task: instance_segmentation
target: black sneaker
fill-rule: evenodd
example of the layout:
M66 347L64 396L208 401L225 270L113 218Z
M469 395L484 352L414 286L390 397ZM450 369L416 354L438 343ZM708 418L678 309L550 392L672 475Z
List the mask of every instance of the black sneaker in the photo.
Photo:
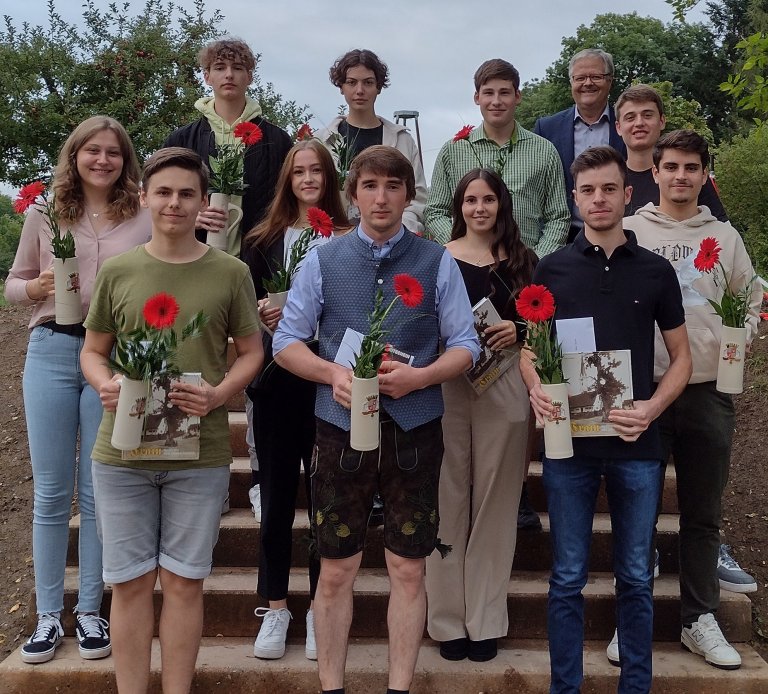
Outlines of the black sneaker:
M59 618L49 612L38 615L38 622L35 631L21 648L21 658L24 663L34 664L49 662L54 656L55 650L63 638L63 630Z
M532 507L528 496L526 482L522 486L520 502L518 510L517 525L518 530L524 530L538 532L542 530L542 525L539 517Z
M111 655L111 644L109 634L109 625L106 619L94 614L76 614L76 634L79 646L79 653L83 659L99 659Z

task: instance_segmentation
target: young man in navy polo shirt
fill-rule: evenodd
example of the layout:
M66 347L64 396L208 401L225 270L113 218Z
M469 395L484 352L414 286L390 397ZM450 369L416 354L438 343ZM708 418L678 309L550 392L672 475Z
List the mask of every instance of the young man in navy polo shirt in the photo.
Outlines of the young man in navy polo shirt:
M617 623L623 657L618 692L650 691L653 615L651 550L657 502L662 480L662 447L654 421L685 387L692 369L680 291L674 272L655 254L639 247L633 232L622 230L622 214L631 194L623 157L611 147L594 147L583 152L573 163L574 199L585 225L572 244L540 260L532 281L549 287L556 301L555 320L593 318L596 350L631 350L634 409L613 409L608 416L619 436L573 439L574 456L563 460L544 459L543 479L547 495L553 548L553 562L548 602L548 624L552 694L577 694L583 679L583 589L586 584L594 508L601 480L605 476L614 540L614 569L617 597ZM541 421L552 415L551 402L542 389L531 360L520 361L536 417ZM654 330L658 324L670 359L669 370L653 390Z

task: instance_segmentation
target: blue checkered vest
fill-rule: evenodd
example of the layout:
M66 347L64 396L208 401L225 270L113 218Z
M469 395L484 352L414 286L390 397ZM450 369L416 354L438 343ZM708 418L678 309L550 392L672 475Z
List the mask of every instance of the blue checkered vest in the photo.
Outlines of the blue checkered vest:
M376 260L370 247L353 231L317 249L322 279L323 309L319 327L320 357L333 361L347 326L365 335L368 331L368 315L373 308L376 290L382 288L386 307L395 295L393 277L401 273L408 273L419 280L424 290L424 299L417 308L407 308L398 300L383 324L390 331L385 338L393 347L414 356L413 367L424 367L437 359L439 346L439 328L435 302L438 269L444 249L436 243L422 239L409 232L393 247L389 257ZM444 410L440 385L415 391L398 400L382 395L381 406L403 430L409 430L442 416ZM315 412L318 417L345 430L350 430L350 412L333 400L331 386L318 385Z

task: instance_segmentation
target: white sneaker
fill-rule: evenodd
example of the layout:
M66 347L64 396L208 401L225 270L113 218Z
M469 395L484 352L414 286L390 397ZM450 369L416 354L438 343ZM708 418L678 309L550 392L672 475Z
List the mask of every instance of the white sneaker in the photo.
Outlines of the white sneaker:
M606 649L606 654L609 661L613 666L620 667L619 645L618 634L617 630L615 630L612 639Z
M307 659L315 661L317 660L317 649L315 637L314 622L314 614L312 609L309 609L306 614L306 634L305 655Z
M268 659L279 659L285 654L285 644L288 627L292 616L287 608L274 609L264 608L256 608L255 615L264 619L254 644L254 655L259 658Z
M684 647L693 653L703 656L706 662L718 668L729 670L738 669L741 665L741 658L737 651L727 642L713 614L708 613L700 616L698 620L692 624L690 628L683 628L681 634L681 642Z
M261 508L260 485L257 484L249 489L249 497L256 522L261 523Z

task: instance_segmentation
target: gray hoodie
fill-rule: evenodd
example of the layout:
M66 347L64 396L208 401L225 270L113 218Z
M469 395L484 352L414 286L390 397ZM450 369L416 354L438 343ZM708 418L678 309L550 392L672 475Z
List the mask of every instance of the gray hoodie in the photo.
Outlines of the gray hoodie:
M702 273L692 265L703 239L714 236L721 249L719 258L730 286L737 291L752 281L750 307L747 324L747 344L757 333L763 288L754 278L755 272L740 235L730 224L718 221L705 206L700 206L696 215L686 220L678 221L663 213L652 203L648 203L634 215L624 219L624 228L635 231L639 245L668 259L675 269L681 288L693 364L693 373L689 382L696 383L716 380L722 322L707 300L721 301L723 289L715 283L715 273ZM654 380L658 382L669 366L669 358L657 327L655 349ZM718 280L722 286L722 269L717 266Z

